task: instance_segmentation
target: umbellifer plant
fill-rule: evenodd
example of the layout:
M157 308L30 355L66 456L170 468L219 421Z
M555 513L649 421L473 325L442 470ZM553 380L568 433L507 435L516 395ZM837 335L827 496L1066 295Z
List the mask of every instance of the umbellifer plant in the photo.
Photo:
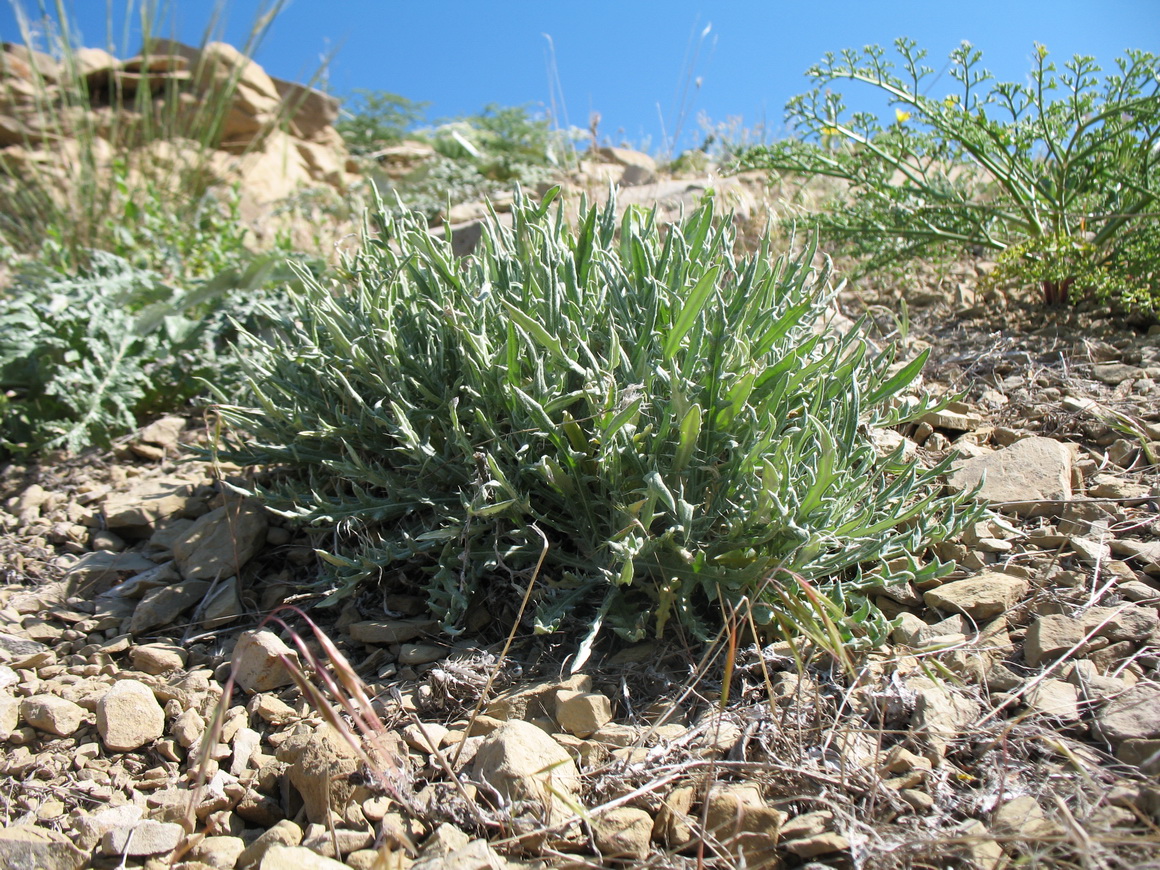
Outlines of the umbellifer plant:
M250 341L251 403L220 406L228 429L218 455L236 463L283 470L259 491L276 510L325 530L332 598L388 576L409 578L426 589L431 610L456 631L473 602L519 598L534 579L535 628L552 631L571 613L585 618L588 645L604 625L633 640L677 624L703 638L726 609L748 607L758 622L792 627L797 602L826 600L825 611L846 642L878 642L888 626L864 595L871 588L950 570L926 554L928 545L956 534L978 511L967 495L944 496L938 481L947 463L930 469L876 452L869 432L921 414L925 403L905 397L926 356L895 366L893 351L877 352L857 330L840 333L825 323L833 293L826 272L812 269L813 245L792 259L772 259L768 247L736 260L730 223L714 220L712 197L685 221L662 232L651 212L583 207L575 231L550 204L554 192L537 205L518 194L508 228L493 219L475 253L462 261L413 214L376 207L362 249L343 264L340 287L307 278L275 342Z
M1147 250L1153 264L1157 253L1154 229L1160 196L1160 56L1142 51L1127 51L1105 75L1092 57L1077 55L1058 69L1043 46L1036 47L1028 83L997 82L982 65L982 52L966 42L952 52L945 70L953 84L938 91L941 74L925 64L926 53L906 38L895 41L898 64L878 45L829 55L807 72L815 87L787 103L787 118L795 137L748 151L739 161L744 167L839 179L846 188L827 209L809 219L829 243L845 244L869 270L896 260L974 250L992 251L1000 260L994 279L1037 283L1049 305L1079 298L1085 293L1146 308L1160 308L1160 288L1153 265L1141 267L1139 252ZM849 113L838 87L847 82L883 96L893 110L888 122L868 111Z

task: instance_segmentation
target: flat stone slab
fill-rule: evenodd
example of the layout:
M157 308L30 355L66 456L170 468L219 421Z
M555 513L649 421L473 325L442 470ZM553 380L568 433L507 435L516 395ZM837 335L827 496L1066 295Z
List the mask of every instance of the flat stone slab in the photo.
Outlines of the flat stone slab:
M1060 502L1071 499L1072 448L1063 443L1046 437L1031 437L1017 442L1001 450L966 460L946 478L947 487L957 492L971 489L983 481L978 498L992 503L996 509L1028 517L1059 513L1063 506Z

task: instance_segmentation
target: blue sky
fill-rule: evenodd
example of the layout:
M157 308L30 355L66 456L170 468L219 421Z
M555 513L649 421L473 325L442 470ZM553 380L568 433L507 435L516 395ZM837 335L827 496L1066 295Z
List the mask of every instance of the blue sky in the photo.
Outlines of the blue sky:
M627 141L658 153L681 125L681 148L699 143L704 135L697 119L702 112L716 123L735 117L746 128L764 121L775 134L783 131L783 107L788 98L806 88L803 72L826 52L909 36L930 52L930 65L941 70L949 51L965 38L983 50L985 65L1002 79L1024 80L1036 42L1045 44L1059 62L1076 52L1094 55L1105 67L1127 47L1160 52L1160 0L986 0L898 2L883 0L739 1L667 0L662 3L596 0L561 2L442 0L397 3L390 0L291 0L275 21L256 58L276 77L310 79L324 56L332 54L325 86L339 97L356 88L382 89L430 103L429 116L439 118L476 112L489 103L549 108L553 93L548 35L554 48L557 115L585 128L592 110L602 113L601 138ZM130 0L73 0L74 21L89 45L108 46L106 17L111 6L116 20L114 44L123 53L137 49L136 36L123 45L123 13ZM211 0L177 0L169 5L172 19L159 29L188 42L199 42L217 4ZM241 44L262 2L254 0L224 3L224 38ZM20 41L9 0L0 0L0 40ZM37 16L38 0L15 0ZM861 105L852 89L847 103Z

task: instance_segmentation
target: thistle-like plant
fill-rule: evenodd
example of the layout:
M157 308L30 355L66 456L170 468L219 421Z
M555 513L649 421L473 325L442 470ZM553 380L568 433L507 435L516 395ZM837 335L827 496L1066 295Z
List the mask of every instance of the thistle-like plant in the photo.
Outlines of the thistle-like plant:
M1160 56L1142 51L1128 51L1105 76L1093 58L1077 55L1058 69L1043 46L1037 46L1028 83L996 82L982 64L981 52L966 42L951 53L946 72L955 83L952 92L934 92L940 75L924 63L926 53L906 38L895 41L898 65L878 45L829 55L806 72L816 86L787 103L787 118L796 138L749 150L740 160L741 166L839 179L849 188L825 210L809 219L828 241L845 244L870 270L895 260L966 250L1017 251L1002 261L999 277L1037 281L1048 303L1065 302L1072 288L1153 308L1160 303L1160 288L1151 272L1124 266L1125 251L1139 248L1160 202L1160 75ZM837 86L844 82L863 86L885 97L894 113L886 123L870 112L849 113Z
M520 598L542 557L534 611L537 630L554 631L571 612L585 617L588 643L605 624L634 640L677 623L702 638L725 609L750 608L759 623L795 623L795 601L814 600L846 641L880 641L887 623L868 603L865 590L907 578L936 576L950 569L928 555L927 546L957 533L977 512L966 496L944 497L938 480L947 463L929 469L875 452L869 429L894 424L926 409L905 397L926 356L895 366L893 351L877 352L857 329L841 334L825 321L832 294L827 272L812 269L813 245L793 259L771 257L767 244L749 258L735 259L731 224L714 220L712 198L681 224L662 229L650 211L583 208L575 231L549 206L554 192L537 205L517 193L510 228L493 219L473 256L457 261L447 242L431 237L421 216L377 207L361 250L342 265L339 287L309 279L283 318L277 341L246 341L252 393L248 404L222 404L221 415L234 429L219 446L222 459L284 471L259 491L277 511L327 531L328 587L335 598L386 576L408 578L426 588L431 609L454 632L473 601Z

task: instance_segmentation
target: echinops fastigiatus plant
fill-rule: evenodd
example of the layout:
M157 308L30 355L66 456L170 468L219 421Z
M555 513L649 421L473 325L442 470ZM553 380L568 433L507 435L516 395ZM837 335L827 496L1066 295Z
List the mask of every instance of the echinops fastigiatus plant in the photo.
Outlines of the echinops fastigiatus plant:
M339 287L308 279L283 318L279 340L246 342L252 394L248 404L219 407L228 427L218 455L233 462L282 470L259 491L275 509L327 532L332 599L390 575L419 583L448 630L459 630L470 604L518 600L534 578L535 629L552 632L571 614L584 618L582 657L603 625L632 640L677 624L698 637L707 637L725 609L748 608L758 622L792 629L800 601L827 596L826 611L845 642L876 643L889 627L864 594L869 588L950 570L927 554L928 545L954 535L978 515L968 495L944 496L938 481L947 463L931 469L875 452L869 429L895 424L927 409L905 396L926 356L895 367L892 351L877 352L857 329L840 334L825 322L832 297L827 271L812 269L813 245L794 258L771 258L767 243L751 257L735 259L731 224L714 219L712 196L685 221L664 230L649 211L582 206L577 228L569 230L551 192L537 205L517 192L509 228L492 219L475 254L457 261L448 242L429 235L422 217L375 206L362 249L343 263Z

